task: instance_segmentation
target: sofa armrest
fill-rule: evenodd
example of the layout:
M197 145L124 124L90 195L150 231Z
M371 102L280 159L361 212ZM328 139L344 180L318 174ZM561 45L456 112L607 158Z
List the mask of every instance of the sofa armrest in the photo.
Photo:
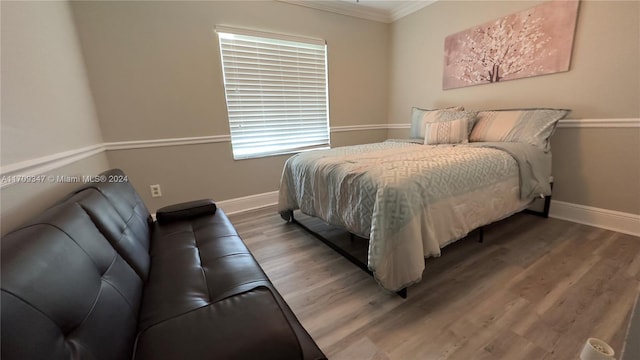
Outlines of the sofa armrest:
M167 206L157 210L156 215L157 221L161 224L169 223L170 222L184 220L205 215L214 215L217 208L215 202L210 199L200 199L202 200L191 201Z

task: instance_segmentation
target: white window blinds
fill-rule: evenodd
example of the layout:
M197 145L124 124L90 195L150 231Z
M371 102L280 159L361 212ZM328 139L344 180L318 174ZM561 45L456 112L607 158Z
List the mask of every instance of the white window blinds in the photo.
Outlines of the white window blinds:
M318 41L258 33L250 31L216 27L219 38L227 106L234 158L239 159L286 153L329 146L328 96L327 79L326 44L322 41Z

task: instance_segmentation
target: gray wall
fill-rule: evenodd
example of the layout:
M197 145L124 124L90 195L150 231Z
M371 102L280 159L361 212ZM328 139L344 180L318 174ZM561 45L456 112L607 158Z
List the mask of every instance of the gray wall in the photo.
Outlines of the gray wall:
M17 164L63 152L103 143L99 125L79 45L68 4L64 2L21 2L1 1L1 73L1 143L0 160L3 166ZM47 207L57 198L69 190L74 185L52 182L38 184L17 184L4 187L0 190L1 232L4 233ZM94 174L109 167L105 154L100 154L58 169L52 175Z
M442 80L444 39L449 35L535 5L540 2L500 1L445 1L438 2L391 24L391 43L389 123L409 123L411 106L431 108L463 104L467 109L480 109L544 107L568 108L573 110L569 117L575 119L611 119L640 118L640 1L581 1L570 72L442 91ZM553 172L555 180L554 199L582 205L636 214L640 213L640 127L630 128L559 128L552 139L554 158ZM409 130L391 130L389 137L407 137Z
M441 1L388 25L278 2L72 2L2 2L2 55L1 160L3 167L41 159L47 156L107 142L166 139L229 134L214 26L220 24L323 38L329 45L331 126L407 124L412 106L433 107L462 104L470 108L569 107L574 119L620 119L640 117L640 43L640 3L620 1L581 1L571 68L570 72L507 82L445 91L441 90L443 42L447 35L531 6L538 2L473 1ZM224 200L276 190L285 156L233 161L229 141L205 144L108 151L57 169L52 174L94 174L111 166L124 168L152 211L169 203L202 197ZM555 199L605 209L640 214L640 128L559 128L551 141L554 151ZM44 208L74 185L50 183L38 185L17 184L0 189L3 233ZM379 141L389 137L406 137L408 130L382 130L332 132L332 145L337 146ZM164 196L155 200L149 197L148 184L162 184Z
M73 10L105 141L147 140L220 135L228 135L229 131L217 38L213 30L216 25L225 25L325 39L328 45L330 112L331 126L385 124L387 120L389 39L389 25L272 1L221 1L189 2L72 2ZM207 144L112 151L108 153L110 163L128 173L152 211L163 205L196 197L210 197L221 200L268 192L277 190L282 169L286 156L234 161L231 154L231 143L224 142ZM384 140L386 130L332 133L332 146ZM151 198L148 189L149 184L161 184L163 191L163 198Z

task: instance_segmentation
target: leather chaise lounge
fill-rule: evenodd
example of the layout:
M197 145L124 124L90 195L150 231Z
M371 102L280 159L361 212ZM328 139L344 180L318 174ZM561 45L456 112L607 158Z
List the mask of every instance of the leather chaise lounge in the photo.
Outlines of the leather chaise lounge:
M119 170L111 170L102 174L106 181L85 185L25 225L1 238L1 358L5 360L18 359L155 359L325 359L324 355L281 297L249 251L224 213L211 201L201 201L168 207L157 212L158 221L153 221L140 197L128 182L117 182L125 175Z

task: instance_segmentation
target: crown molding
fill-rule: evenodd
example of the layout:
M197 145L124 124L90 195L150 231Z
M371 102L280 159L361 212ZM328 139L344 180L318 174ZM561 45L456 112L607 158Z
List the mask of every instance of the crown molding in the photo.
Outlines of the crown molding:
M387 11L361 6L357 4L344 1L334 0L323 1L297 0L275 0L277 1L306 7L329 12L381 22L386 23L390 23L391 19L390 15Z
M433 4L439 0L422 0L420 1L404 1L393 9L390 14L390 22L393 22L402 18L423 8Z
M316 1L312 0L275 0L277 1L306 7L329 12L385 23L390 23L436 2L438 0L424 0L402 1L397 1L397 4L391 11L387 10L370 7L364 4L358 4L356 1L352 2L341 0Z

